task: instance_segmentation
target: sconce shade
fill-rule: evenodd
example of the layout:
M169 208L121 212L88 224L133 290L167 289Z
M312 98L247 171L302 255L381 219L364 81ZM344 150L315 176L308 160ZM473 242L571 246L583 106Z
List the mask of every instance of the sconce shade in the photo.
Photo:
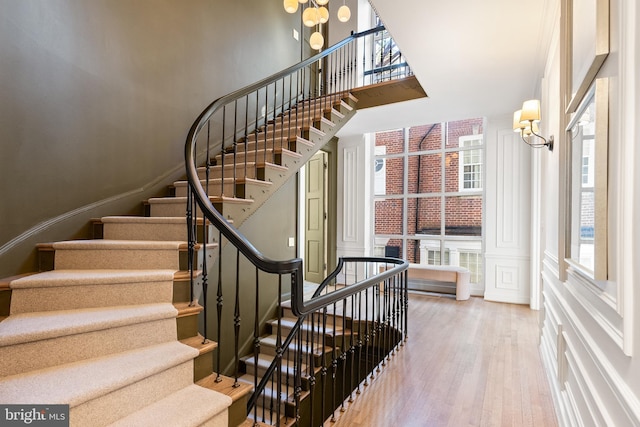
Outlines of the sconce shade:
M345 22L349 21L351 14L349 7L345 5L342 5L338 10L337 14L339 21L344 22Z
M328 4L329 0L317 0L316 3L321 6Z
M524 102L522 107L520 120L525 123L533 121L541 121L540 105L540 101L535 99L529 100Z
M514 112L513 117L513 128L514 132L519 132L523 129L524 125L521 124L521 116L522 110L518 110Z
M298 8L299 5L298 0L284 0L283 3L284 8L287 13L293 14L293 13L297 12Z
M324 43L324 39L321 33L316 31L310 37L310 38L309 42L311 47L316 50L320 50L322 47Z
M553 151L554 140L553 135L549 136L548 140L541 135L538 124L541 118L540 107L540 100L528 100L523 103L522 109L514 112L513 117L513 129L515 132L519 132L522 139L525 143L534 148L547 147L549 151ZM534 137L544 142L534 142Z
M319 23L319 16L318 9L314 7L309 7L304 10L302 17L303 22L306 27L312 27Z
M319 23L323 24L329 21L329 12L327 8L323 6L322 6L318 8Z

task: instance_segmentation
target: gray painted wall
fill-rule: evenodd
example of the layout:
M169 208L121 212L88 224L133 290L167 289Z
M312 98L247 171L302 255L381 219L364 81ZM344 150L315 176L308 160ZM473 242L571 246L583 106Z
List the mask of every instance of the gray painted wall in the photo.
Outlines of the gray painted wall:
M281 2L202 0L138 0L134 2L110 0L0 0L0 177L2 200L0 204L0 277L35 270L35 243L88 236L88 219L105 215L141 213L143 199L166 192L166 185L183 175L183 145L189 126L198 113L214 99L297 62L300 57L300 44L292 38L292 28L299 28L297 16L284 13Z

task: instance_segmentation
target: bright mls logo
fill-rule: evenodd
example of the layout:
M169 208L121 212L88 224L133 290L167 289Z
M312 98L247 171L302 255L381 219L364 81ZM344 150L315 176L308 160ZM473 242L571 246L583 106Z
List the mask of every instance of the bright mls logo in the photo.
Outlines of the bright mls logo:
M0 426L28 426L51 427L69 427L69 405L0 405Z

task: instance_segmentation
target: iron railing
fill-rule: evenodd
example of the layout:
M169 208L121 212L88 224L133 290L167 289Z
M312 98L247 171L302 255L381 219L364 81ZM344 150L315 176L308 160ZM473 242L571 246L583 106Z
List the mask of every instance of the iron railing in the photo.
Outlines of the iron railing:
M406 262L388 258L341 258L337 269L316 289L305 296L302 259L275 261L263 255L221 212L227 202L241 200L245 195L242 185L251 180L266 181L268 167L282 167L282 155L295 155L298 145L310 140L310 133L333 114L351 89L385 80L410 76L411 70L386 40L386 51L392 54L380 62L375 59L376 45L384 26L351 36L321 53L283 71L214 101L198 116L187 136L185 155L188 185L186 190L191 300L204 306L203 336L218 342L214 364L216 374L232 376L236 386L248 376L254 390L246 410L257 420L279 425L282 419L292 418L304 425L318 425L365 380L406 337ZM207 304L210 292L215 285L215 303ZM368 70L367 63L380 64L378 72ZM277 319L269 326L266 321L270 315ZM210 318L213 304L216 318ZM218 244L214 254L209 247ZM270 327L271 338L264 336ZM232 304L224 303L231 296Z

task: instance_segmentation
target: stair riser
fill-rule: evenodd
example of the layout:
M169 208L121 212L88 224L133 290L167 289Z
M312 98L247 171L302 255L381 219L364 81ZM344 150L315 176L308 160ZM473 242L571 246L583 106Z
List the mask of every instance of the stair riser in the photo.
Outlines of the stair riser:
M230 176L225 179L224 186L218 181L213 181L209 183L208 190L208 194L211 196L219 196L234 197L237 192L232 176ZM186 197L188 192L188 187L185 185L175 186L175 197ZM206 191L207 188L205 180L202 184Z
M107 285L84 285L42 288L15 289L11 309L11 314L90 308L117 306L131 304L147 304L172 302L172 282L143 282L139 283L113 284Z
M12 291L9 289L2 289L0 292L0 318L4 317L9 315L10 311L10 307L12 298Z
M225 166L224 175L222 172L222 166L215 166L210 168L209 179L233 179L234 175L233 171L233 167ZM236 177L244 177L252 179L256 179L258 175L257 169L252 165L244 168L244 166L236 171ZM206 172L204 168L198 168L198 176L200 180L206 180Z
M148 250L106 249L57 249L55 255L55 267L57 270L64 269L170 269L181 270L179 251L175 249L152 249Z
M257 151L249 151L248 153L240 152L235 154L226 154L224 160L225 165L230 165L234 164L238 165L242 165L246 162L252 162L250 163L258 162L258 163L262 162L275 163L276 156L271 149L268 149L266 153L262 150ZM222 155L215 156L214 163L216 165L222 165Z
M258 150L258 151L266 149L280 148L291 149L291 145L294 140L295 142L296 137L292 137L288 140L281 141L279 137L275 142L271 139L264 140L264 138L259 139L257 143L257 149L256 147L256 143L254 139L249 142L245 143L239 142L236 148L236 153L250 152Z
M346 317L345 324L343 326L343 317L338 314L335 318L335 322L338 328L342 328L344 326L347 328L351 328L352 319ZM291 309L287 307L282 307L283 317L292 318L296 318ZM331 329L334 325L334 317L332 314L328 313L326 317L326 326ZM318 318L320 315L319 313L315 318L315 324L318 325Z
M106 355L171 341L176 340L176 321L172 318L71 335L4 347L0 347L0 377L17 374Z
M132 240L155 241L188 241L186 222L183 224L160 224L128 223L108 223L104 224L104 239L119 240Z
M191 315L180 316L176 318L177 330L177 339L181 340L195 336L198 334L198 314L193 314Z
M94 427L105 426L185 387L192 384L193 362L189 361L148 377L142 381L139 381L100 397L83 403L70 409L70 425L84 427ZM100 419L96 419L96 414L101 414Z
M290 122L287 120L283 123L279 121L269 126L267 132L254 133L247 137L247 141L255 150L255 140L264 148L265 146L269 148L287 148L287 141L296 137L304 135L303 126L295 123L295 119ZM241 143L237 145L238 149L244 151L245 145Z
M287 378L287 373L283 370L281 377L282 384L286 384L288 380L290 384L293 380L293 372L291 369ZM255 375L255 365L252 363L245 363L245 373L251 376ZM266 372L266 368L260 367L258 369L258 383ZM302 389L307 391L308 381L303 381ZM303 368L302 374L304 377L305 371ZM273 378L276 378L275 373Z
M196 382L209 375L213 372L213 356L209 351L200 355L194 359L193 381Z
M343 336L342 332L338 332L335 336L332 334L327 334L323 343L322 335L318 333L316 327L314 337L314 341L315 345L333 346L334 344L339 347L349 347L353 341L354 345L357 341L357 334L353 333L353 338L348 330ZM284 340L291 330L291 328L287 326L283 326L281 335ZM271 328L271 333L275 335L277 334L276 328ZM303 332L304 336L306 337L306 332Z

